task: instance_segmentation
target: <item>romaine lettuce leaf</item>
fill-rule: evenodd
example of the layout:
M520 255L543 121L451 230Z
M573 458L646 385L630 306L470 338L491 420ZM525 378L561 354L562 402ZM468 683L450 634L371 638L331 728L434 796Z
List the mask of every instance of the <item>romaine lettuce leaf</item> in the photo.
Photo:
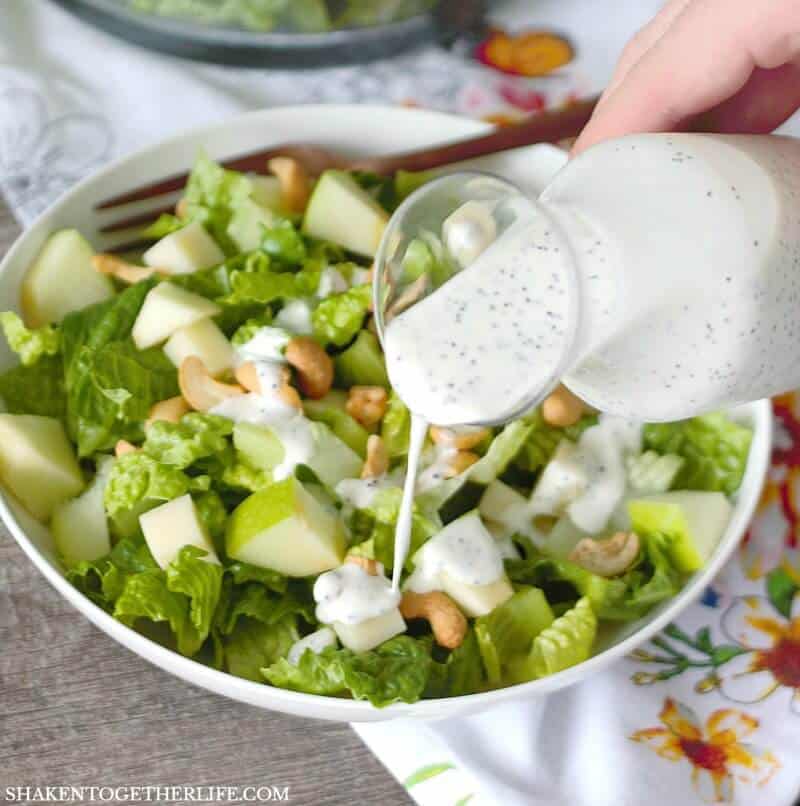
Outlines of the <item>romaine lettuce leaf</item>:
M713 413L674 423L647 424L644 428L643 435L644 447L665 454L676 454L684 458L685 462L673 483L673 489L720 491L730 495L738 489L745 471L752 435L751 430L732 421L724 413Z
M178 394L177 372L160 348L138 351L128 336L145 297L154 281L145 281L129 288L109 300L67 315L62 324L62 345L65 374L68 433L77 446L80 457L111 449L119 439L138 441L143 435L143 424L153 403Z
M37 329L28 329L17 314L11 311L0 313L0 325L11 350L18 354L22 365L26 367L34 365L44 356L54 356L60 352L61 336L59 329L52 325L46 325Z
M142 231L142 237L149 239L158 240L183 228L189 221L169 213L162 213L155 222L151 224Z
M208 489L210 479L206 476L190 477L174 466L160 462L142 452L135 452L117 458L114 463L104 493L104 500L107 513L113 519L126 512L135 510L143 503L152 502L153 505L171 500L192 491L203 491Z
M277 217L271 226L265 226L262 231L261 248L273 258L286 265L301 266L309 255L303 236L289 219Z
M129 576L114 606L114 617L133 627L140 618L153 622L166 622L174 635L179 653L189 656L196 654L208 636L220 595L223 570L219 565L206 562L201 558L206 554L203 550L193 546L184 546L165 572L160 569L148 570Z
M349 693L354 699L370 701L374 707L384 707L396 702L413 703L420 699L429 680L432 662L426 643L408 636L397 636L369 652L355 653L346 649L327 648L318 655L307 649L295 667L283 658L262 670L263 675L273 686L314 694L341 695Z
M534 639L529 655L518 662L513 660L509 675L511 682L523 682L553 674L580 663L590 656L597 630L597 619L587 598L581 598L576 605L554 621L537 635Z
M434 660L431 666L431 673L425 693L425 698L452 697L475 693L485 689L487 681L478 641L474 630L470 627L461 646L450 652L443 662Z
M529 654L534 640L542 631L553 623L554 615L542 590L534 587L522 587L510 598L487 615L475 620L474 628L489 683L492 687L508 683L508 668Z
M231 635L223 640L224 667L231 674L257 682L263 682L262 669L283 659L291 647L300 637L294 616L288 615L272 624L248 617L243 618Z
M341 347L351 342L361 329L370 306L372 297L371 286L367 284L354 287L346 291L331 295L321 301L312 313L312 320L314 335L324 345L332 344Z
M61 358L57 356L46 356L41 358L32 366L17 366L0 375L0 392L8 412L14 414L30 414L53 417L64 421L66 414L66 393L64 379L64 368Z
M183 469L203 458L217 455L223 452L229 444L227 439L233 432L233 423L229 419L211 414L192 412L187 414L177 423L156 420L148 429L145 441L142 446L144 453L161 463Z

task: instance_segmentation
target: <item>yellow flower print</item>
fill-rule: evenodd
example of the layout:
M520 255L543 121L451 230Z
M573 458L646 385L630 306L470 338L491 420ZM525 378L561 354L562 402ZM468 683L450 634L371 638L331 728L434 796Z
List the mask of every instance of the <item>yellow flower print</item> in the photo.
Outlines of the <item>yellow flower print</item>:
M766 597L750 596L737 599L723 616L722 627L727 636L748 651L732 659L720 672L720 689L723 695L738 703L750 703L761 701L781 687L792 689L791 710L800 715L800 595L793 598L788 618L781 615Z
M674 762L685 760L692 766L692 783L699 796L706 802L732 803L735 778L744 783L765 784L781 766L771 752L762 750L741 741L758 727L758 720L736 709L723 709L712 712L703 727L692 709L668 697L659 715L662 726L637 731L629 738L646 745L660 756Z

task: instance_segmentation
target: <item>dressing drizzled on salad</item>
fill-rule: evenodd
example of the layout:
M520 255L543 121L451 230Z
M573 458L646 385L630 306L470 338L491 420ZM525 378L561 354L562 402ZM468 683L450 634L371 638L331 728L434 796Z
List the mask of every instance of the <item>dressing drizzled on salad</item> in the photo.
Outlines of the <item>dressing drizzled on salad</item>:
M528 202L490 198L498 180L480 178L484 194L408 243L395 282L389 340L407 356L439 362L438 386L389 351L390 381L379 339L381 309L372 310L368 277L390 214L425 176L376 177L330 170L314 181L294 166L305 194L286 196L277 177L250 177L199 159L176 216L164 216L148 234L155 242L138 264L94 250L74 229L53 233L23 279L22 314L0 313L0 327L22 363L0 375L0 478L6 493L51 531L67 579L106 612L185 655L243 678L298 692L367 700L377 707L429 698L465 695L540 678L581 662L592 653L600 623L612 637L615 624L639 618L680 590L687 574L700 569L725 530L747 460L750 430L721 414L654 426L594 412L560 386L535 410L522 413L525 379L550 386L571 343L570 274L557 268L561 245L549 229L535 238L520 227ZM554 298L531 327L535 361L512 349L525 292ZM506 238L521 257L529 249L550 271L528 283L519 265L487 284ZM423 327L418 311L432 310L436 321ZM480 364L488 354L501 359L486 370ZM452 341L466 339L465 356Z

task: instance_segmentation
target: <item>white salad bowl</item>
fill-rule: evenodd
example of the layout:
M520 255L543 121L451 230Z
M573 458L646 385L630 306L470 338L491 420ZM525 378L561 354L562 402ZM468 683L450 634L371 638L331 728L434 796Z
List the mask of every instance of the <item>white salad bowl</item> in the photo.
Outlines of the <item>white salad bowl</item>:
M24 551L53 586L89 620L120 643L162 669L216 693L263 708L299 715L332 720L370 721L404 717L431 719L464 715L505 701L540 697L587 678L654 636L700 595L738 545L754 512L768 466L771 442L771 407L767 400L740 407L734 416L753 427L754 436L745 477L738 493L730 524L706 567L692 576L680 593L639 620L605 630L598 653L585 662L550 677L485 693L376 708L365 702L296 693L241 679L205 666L154 643L108 615L65 580L48 530L31 519L10 496L0 496L0 516ZM287 141L307 141L361 154L378 154L403 151L485 132L486 124L431 112L399 108L362 106L309 106L263 110L175 137L116 162L82 182L50 208L19 239L0 265L0 309L18 309L21 279L50 232L65 227L77 227L99 250L107 246L97 231L109 217L92 210L97 201L155 179L190 168L201 148L217 159ZM502 175L535 196L566 160L565 154L549 145L534 146L471 162L468 166ZM0 367L9 367L14 359L4 344L0 356Z

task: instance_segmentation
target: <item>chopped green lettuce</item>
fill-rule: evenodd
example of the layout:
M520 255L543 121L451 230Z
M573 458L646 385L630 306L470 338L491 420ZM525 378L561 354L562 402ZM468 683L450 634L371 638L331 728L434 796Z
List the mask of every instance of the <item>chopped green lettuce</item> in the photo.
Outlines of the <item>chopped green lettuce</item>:
M738 489L745 471L752 435L751 430L734 422L724 413L713 413L674 423L647 424L644 428L643 435L644 447L662 454L677 454L686 461L672 484L675 489L718 491L731 495Z
M477 637L474 629L470 627L461 645L450 653L444 661L433 661L431 668L431 673L425 693L427 698L460 696L478 692L486 688L486 675Z
M372 296L370 285L361 285L339 293L331 295L322 300L312 313L312 322L315 337L325 345L331 344L340 348L351 342L360 331L370 307Z
M0 325L10 348L19 355L21 364L26 367L34 365L44 356L55 356L60 352L61 336L59 329L52 325L46 325L37 329L30 329L25 326L21 318L15 313L11 311L0 313Z
M153 285L151 280L130 287L112 299L66 315L62 324L62 346L64 363L68 433L77 445L79 456L87 456L98 451L111 450L119 439L138 441L143 435L143 424L153 403L179 394L176 369L159 348L138 351L130 338L130 332L145 296Z
M514 464L523 470L532 473L541 469L549 462L562 439L568 439L573 442L577 441L585 429L597 423L597 415L584 415L579 422L572 426L565 428L560 428L548 425L544 420L539 409L524 419L532 427L521 449L514 459Z
M262 668L281 661L287 654L290 648L300 637L294 616L289 615L273 623L267 623L251 618L244 618L231 635L223 641L224 667L230 674L257 682L263 682Z
M271 257L287 265L302 265L308 255L306 244L302 235L290 220L285 218L277 218L271 226L265 226L262 231L261 248Z
M233 432L233 424L231 420L215 415L196 412L192 412L183 416L180 422L155 421L149 428L142 449L146 455L161 463L183 469L203 458L221 455L229 445L228 438Z
M534 587L522 587L510 598L487 615L477 619L474 626L488 681L491 686L500 686L509 682L508 669L529 654L534 640L542 631L553 623L554 615L542 590Z
M350 694L356 700L368 700L374 707L384 707L396 702L412 703L419 700L426 688L431 672L432 661L426 643L408 636L398 636L387 641L369 652L355 653L350 650L328 647L318 654L308 650L303 654L295 667L284 658L261 670L264 676L274 686L313 694L340 695Z
M62 361L58 356L46 356L41 358L32 367L19 365L8 370L0 375L0 394L9 413L16 414L30 414L53 417L64 421L66 414L66 393L64 379L64 369Z

